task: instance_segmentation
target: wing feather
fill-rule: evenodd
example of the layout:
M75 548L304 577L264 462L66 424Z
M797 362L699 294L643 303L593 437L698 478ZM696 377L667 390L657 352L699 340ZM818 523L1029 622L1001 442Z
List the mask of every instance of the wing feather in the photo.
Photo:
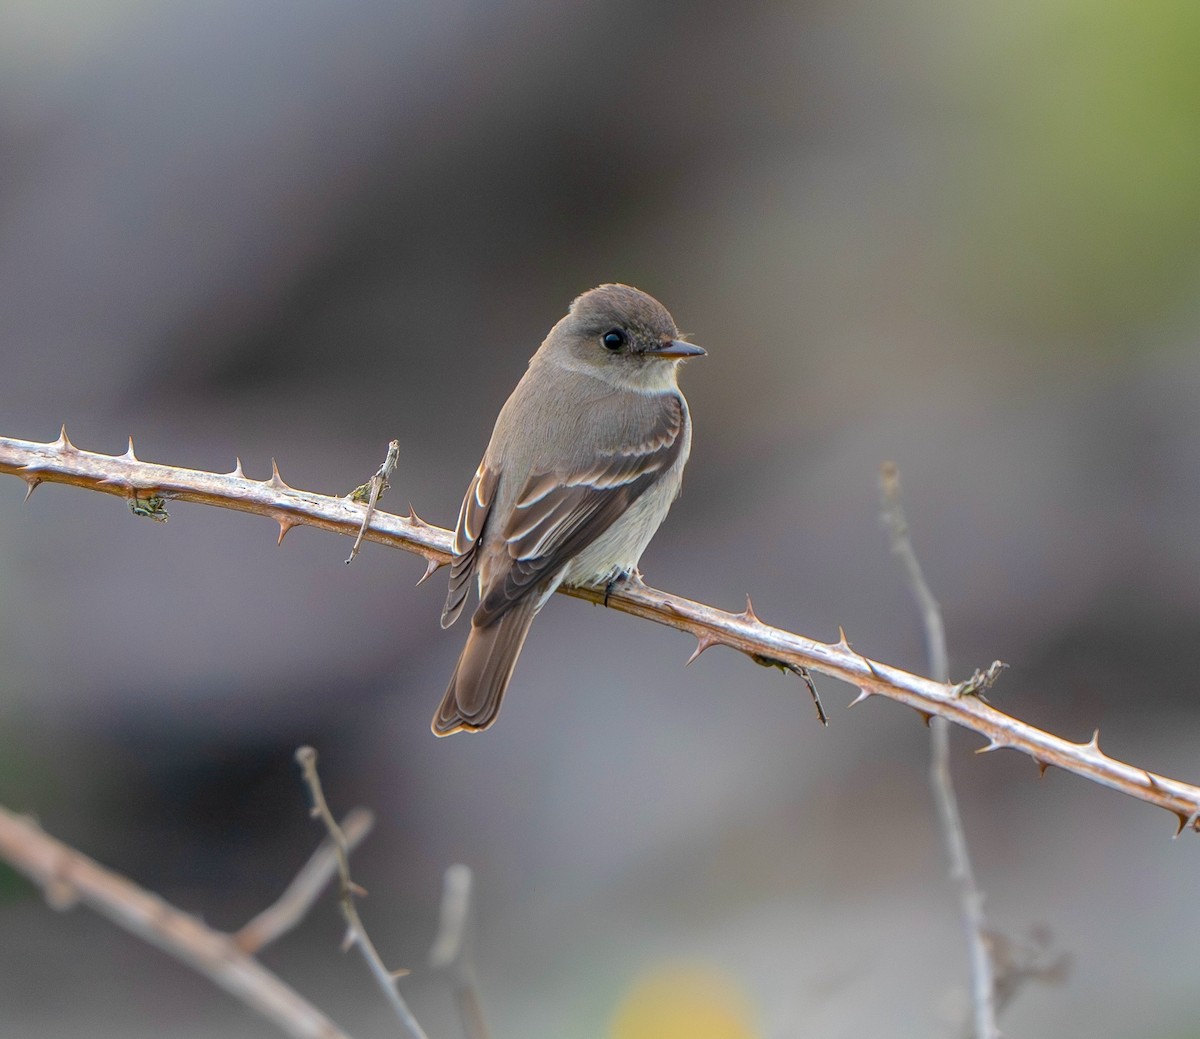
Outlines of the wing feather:
M510 564L491 574L472 623L480 626L492 623L533 590L559 573L571 560L612 526L628 508L674 465L683 447L686 413L681 399L673 394L666 399L652 428L637 445L620 447L604 453L595 464L575 473L535 472L525 484L501 534L507 547Z
M471 579L474 574L478 547L488 521L499 483L499 473L481 463L464 497L456 527L453 548L455 555L451 567L448 593L441 620L442 628L448 627L456 621L462 610L469 591Z

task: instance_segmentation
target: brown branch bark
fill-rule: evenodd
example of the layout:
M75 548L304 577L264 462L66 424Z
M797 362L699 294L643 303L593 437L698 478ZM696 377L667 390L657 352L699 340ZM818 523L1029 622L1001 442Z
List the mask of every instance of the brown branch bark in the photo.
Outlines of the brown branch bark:
M858 700L878 694L979 733L988 741L981 751L1010 748L1030 756L1042 769L1052 765L1160 807L1176 815L1180 829L1200 830L1200 788L1111 758L1100 750L1097 731L1089 741L1076 743L1038 729L1000 711L975 696L987 677L980 675L957 685L934 681L867 658L853 648L843 633L838 643L824 643L762 623L749 605L740 613L727 612L646 586L627 582L606 597L609 607L690 633L698 639L698 653L716 644L731 646L759 662L805 669L847 682L860 690ZM77 449L63 431L57 441L43 444L0 437L0 472L19 476L33 489L42 483L63 483L124 497L138 512L158 514L144 504L151 498L197 502L268 516L280 525L280 540L293 526L304 525L354 537L362 524L365 507L352 501L287 487L275 467L269 480L248 480L239 463L230 474L218 474L144 462L135 457L132 444L124 455L108 456ZM418 554L427 560L426 576L449 560L452 532L424 522L412 512L407 518L376 511L365 538ZM605 590L563 587L562 592L599 604L606 600Z

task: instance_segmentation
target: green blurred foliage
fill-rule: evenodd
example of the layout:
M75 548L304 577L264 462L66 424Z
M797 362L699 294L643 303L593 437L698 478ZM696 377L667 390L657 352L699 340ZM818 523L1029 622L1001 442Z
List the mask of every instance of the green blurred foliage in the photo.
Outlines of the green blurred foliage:
M1023 327L1039 327L1100 342L1120 343L1131 326L1185 305L1195 294L1200 246L1200 5L1191 0L1059 0L1049 3L1028 1L971 9L981 18L956 39L963 49L953 57L972 129L960 169L949 174L962 190L953 233L970 302L990 318Z

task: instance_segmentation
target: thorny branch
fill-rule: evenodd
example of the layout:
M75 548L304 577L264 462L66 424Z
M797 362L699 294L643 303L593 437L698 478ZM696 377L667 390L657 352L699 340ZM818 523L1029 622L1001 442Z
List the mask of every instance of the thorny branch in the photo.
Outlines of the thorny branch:
M1087 741L1077 743L1047 733L999 711L976 695L998 672L998 664L956 686L926 678L866 658L853 648L842 631L838 642L827 644L762 623L747 600L746 610L733 614L631 581L612 590L562 587L561 592L599 604L607 598L611 608L693 634L700 652L721 643L754 658L761 657L842 680L860 689L854 703L878 694L980 733L988 742L979 752L1011 747L1031 757L1042 770L1052 765L1165 809L1178 817L1178 829L1200 830L1200 788L1116 760L1100 750L1098 731ZM225 475L144 462L135 457L132 441L124 455L110 456L80 450L70 443L64 430L56 441L42 444L0 437L0 472L20 476L32 490L43 482L65 483L134 500L162 499L199 502L267 516L279 524L281 539L293 526L304 525L355 537L363 520L363 507L349 500L294 489L284 484L275 465L269 480L249 480L239 464ZM410 510L408 518L377 511L364 538L421 555L428 562L422 581L450 559L452 532L426 523Z

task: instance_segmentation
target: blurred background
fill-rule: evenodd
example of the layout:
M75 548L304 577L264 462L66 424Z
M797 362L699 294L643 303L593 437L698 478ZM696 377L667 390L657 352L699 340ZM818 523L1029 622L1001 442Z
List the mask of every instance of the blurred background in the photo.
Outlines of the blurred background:
M50 441L63 421L80 447L119 454L131 433L146 460L268 477L272 456L293 486L340 495L372 474L394 436L403 446L387 507L450 526L499 408L545 333L579 291L616 279L656 294L709 355L683 372L696 432L683 496L642 561L650 584L736 610L748 591L765 621L831 641L842 624L862 653L923 671L920 623L878 523L877 466L898 462L916 547L945 612L956 679L999 657L1012 664L992 696L998 707L1073 740L1099 729L1109 754L1195 782L1200 610L1200 7L1185 0L1013 0L964 5L848 0L765 5L395 0L349 4L7 1L0 6L0 435ZM961 1035L968 970L927 783L927 733L912 712L878 698L846 713L851 691L820 680L832 724L822 731L800 683L717 648L684 671L692 639L560 596L535 625L498 724L483 736L434 740L427 727L466 633L438 628L445 574L417 589L421 560L369 544L347 568L348 541L300 528L278 549L274 524L231 512L176 504L167 526L133 518L120 499L47 485L22 506L23 483L0 479L0 802L217 927L235 929L277 894L318 840L291 753L313 743L334 810L369 804L380 821L355 862L369 928L430 1035L459 1035L447 985L425 969L445 866L461 860L477 874L477 969L497 1037L640 1036L786 1037ZM978 738L954 733L959 793L992 924L1018 937L1044 928L1073 964L1064 985L1027 987L1001 1022L1008 1035L1194 1036L1200 924L1195 837L1173 841L1170 815L1008 753L973 757ZM24 1036L272 1036L276 1031L198 977L85 910L53 914L26 883L0 870L0 1032ZM396 1033L358 958L338 954L341 929L332 898L263 959L356 1036Z

